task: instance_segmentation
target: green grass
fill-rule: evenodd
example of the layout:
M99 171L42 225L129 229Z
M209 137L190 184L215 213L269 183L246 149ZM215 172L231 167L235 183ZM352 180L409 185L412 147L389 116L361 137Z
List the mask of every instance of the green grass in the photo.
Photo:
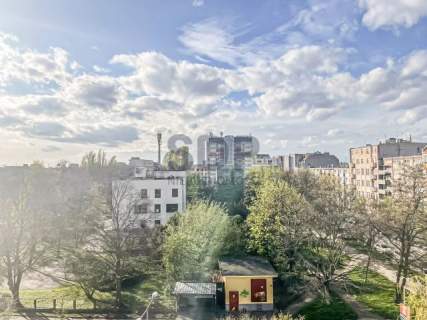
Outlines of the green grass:
M151 276L128 287L123 289L123 299L127 308L130 313L139 313L147 304L152 292L157 291L160 293L161 297L153 307L157 310L166 313L170 313L174 311L175 306L174 301L166 289L166 280L163 275L151 275ZM65 309L69 310L73 308L73 300L76 300L76 306L78 310L88 310L93 309L93 305L91 301L87 299L84 293L79 287L70 285L71 286L63 286L53 289L21 290L21 301L25 308L33 308L34 299L37 299L37 307L40 309L51 309L53 304L53 299L57 299L57 310ZM107 304L97 304L97 308L112 309L113 292L96 292L95 297L100 300L107 301ZM1 289L0 293L8 294L7 290Z
M395 290L394 283L376 272L369 271L368 276L368 283L364 284L365 273L364 275L365 268L356 267L349 275L350 281L359 288L352 289L352 294L355 296L356 300L368 306L371 311L388 319L396 319L398 312L398 308L394 302L394 298Z
M320 298L318 298L312 302L306 305L300 310L299 314L304 316L306 320L357 320L357 315L349 305L345 303L342 299L335 294L332 294L331 300L329 304L327 304Z

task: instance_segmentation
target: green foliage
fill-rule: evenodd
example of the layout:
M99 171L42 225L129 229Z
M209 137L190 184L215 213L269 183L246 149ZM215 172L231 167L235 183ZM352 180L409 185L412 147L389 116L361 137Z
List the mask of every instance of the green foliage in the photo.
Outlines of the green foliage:
M187 202L194 202L206 200L211 200L214 188L208 184L208 182L200 176L196 174L192 174L188 174L186 179L187 197Z
M257 191L265 181L273 180L282 179L284 175L282 171L278 168L274 167L254 167L249 169L245 176L244 189L244 202L245 206L249 208L254 200L255 200Z
M332 294L331 298L330 303L325 303L322 298L318 298L312 302L304 306L299 312L299 314L304 316L306 320L355 320L358 318L356 314L351 307L335 294Z
M309 210L308 204L300 194L286 182L282 180L265 180L261 185L256 193L256 197L253 201L247 221L249 232L249 244L250 248L258 253L271 259L282 273L286 271L292 271L297 258L297 254L301 249L308 235L305 224Z
M222 206L212 203L201 202L190 204L184 213L180 214L174 224L169 224L166 229L166 236L163 248L163 262L168 276L170 280L198 280L206 279L214 268L218 258L223 252L225 245L225 241L232 230L230 219Z
M415 314L415 320L422 320L427 319L427 275L412 278L414 284L411 289L412 289L408 296L406 300L411 309L413 314Z
M212 200L216 202L224 205L228 212L232 215L239 215L246 216L246 211L243 202L244 186L243 181L240 177L235 175L233 170L230 179L216 185L213 192L212 196Z
M353 289L352 293L358 301L368 306L372 312L387 318L388 319L395 319L398 314L398 309L394 301L395 287L393 283L381 275L373 271L369 271L368 276L368 283L365 285L365 268L357 267L348 275L353 285L358 289Z
M171 150L167 153L166 154L163 160L163 166L164 166L169 170L187 170L191 169L193 162L188 146L183 146L175 150Z

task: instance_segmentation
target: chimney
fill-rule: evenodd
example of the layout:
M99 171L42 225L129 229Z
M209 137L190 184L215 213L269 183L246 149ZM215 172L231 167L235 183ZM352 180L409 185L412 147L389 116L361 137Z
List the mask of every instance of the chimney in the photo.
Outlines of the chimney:
M162 135L161 133L157 133L157 137L158 149L158 163L161 164L161 143Z

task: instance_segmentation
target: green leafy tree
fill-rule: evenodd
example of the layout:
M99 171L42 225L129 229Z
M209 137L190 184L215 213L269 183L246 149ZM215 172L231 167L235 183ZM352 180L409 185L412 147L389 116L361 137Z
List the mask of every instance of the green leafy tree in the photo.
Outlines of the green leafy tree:
M245 176L244 185L244 204L248 209L252 205L252 201L256 199L256 195L257 191L265 181L272 180L282 179L284 177L284 173L278 168L274 167L254 167L249 169Z
M262 183L250 208L250 213L247 220L250 238L249 242L250 248L259 254L267 257L273 261L278 269L283 273L285 272L294 271L300 252L309 238L310 234L307 227L309 219L309 207L303 196L299 193L285 181L281 180L267 180Z
M174 223L168 224L165 233L165 241L163 247L163 261L168 277L171 281L186 280L206 279L214 268L218 258L221 255L226 244L225 241L232 230L230 220L230 218L223 207L214 203L201 202L190 204L184 213L180 214L174 219Z
M187 175L186 182L187 194L187 202L207 201L212 199L212 195L214 190L213 186L209 185L209 183L199 175L191 173Z
M167 153L166 154L163 160L163 166L167 168L169 169L167 170L188 170L192 168L193 162L188 146L183 146L175 150L171 150Z
M411 291L408 296L406 300L408 305L410 306L412 315L414 316L414 320L423 320L427 319L427 275L423 276L413 277L412 281L414 285L411 287Z

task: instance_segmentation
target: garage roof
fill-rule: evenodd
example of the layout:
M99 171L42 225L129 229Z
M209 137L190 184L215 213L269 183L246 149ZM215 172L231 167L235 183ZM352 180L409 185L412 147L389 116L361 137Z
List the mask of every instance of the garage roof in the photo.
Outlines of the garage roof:
M197 296L204 295L215 295L216 293L216 284L214 283L189 282L176 282L175 287L173 293L175 295L199 295Z
M277 273L271 265L266 259L260 257L254 256L250 256L242 258L223 258L219 260L219 268L223 276L268 276L277 277Z

